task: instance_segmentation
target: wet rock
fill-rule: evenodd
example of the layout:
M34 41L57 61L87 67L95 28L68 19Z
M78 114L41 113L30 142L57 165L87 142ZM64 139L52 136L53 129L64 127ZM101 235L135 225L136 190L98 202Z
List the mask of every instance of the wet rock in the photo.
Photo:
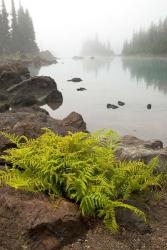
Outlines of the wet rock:
M88 90L86 88L82 87L78 88L77 87L77 91L83 91Z
M63 124L65 127L70 125L71 126L78 129L82 131L86 131L86 124L83 119L81 115L75 112L73 112L69 114L66 118L62 120Z
M155 157L159 157L160 163L159 161L159 165L157 169L159 172L163 172L167 173L167 148L163 148L163 143L160 141L155 140L147 141L141 140L133 136L127 135L128 136L124 136L121 138L121 142L117 151L117 158L120 160L142 160L146 163L148 163L151 159Z
M41 250L49 250L58 249L62 246L67 244L71 242L78 236L86 232L86 227L82 219L82 217L77 206L61 198L51 202L47 196L40 194L36 194L23 191L16 190L8 187L0 188L0 222L1 226L0 235L1 247L10 250L16 249Z
M125 104L125 102L119 101L118 102L119 107L120 106L124 106Z
M110 108L115 109L120 108L118 106L111 104L107 104L107 108L109 109Z
M0 113L7 112L5 111L9 110L10 106L9 104L5 103L4 104L0 104Z
M77 82L81 82L83 80L80 78L73 78L69 80L66 81Z
M152 105L151 104L147 104L147 109L149 109L149 111L152 107Z
M52 109L53 110L55 110L62 105L63 101L63 97L61 92L57 90L55 90L51 92L45 99L45 103L47 103L49 107L50 106Z

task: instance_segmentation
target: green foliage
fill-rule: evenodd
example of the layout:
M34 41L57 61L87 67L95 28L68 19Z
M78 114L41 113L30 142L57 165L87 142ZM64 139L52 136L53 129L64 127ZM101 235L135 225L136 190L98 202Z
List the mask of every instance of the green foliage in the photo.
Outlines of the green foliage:
M143 193L153 187L159 186L161 182L162 176L153 174L154 170L158 163L158 159L153 159L147 166L142 162L137 161L133 162L117 162L115 158L115 150L119 140L117 134L112 131L105 133L101 131L91 134L81 132L73 134L69 133L65 138L58 135L47 129L45 129L43 134L38 139L29 139L25 137L14 136L0 132L18 146L17 147L6 150L6 154L1 157L12 166L0 171L0 185L6 185L16 188L21 188L30 191L41 191L46 192L50 195L56 195L65 197L79 204L81 210L83 215L102 217L106 226L113 231L118 231L118 226L115 214L118 207L128 208L146 220L145 214L139 209L123 202L132 196L134 192Z

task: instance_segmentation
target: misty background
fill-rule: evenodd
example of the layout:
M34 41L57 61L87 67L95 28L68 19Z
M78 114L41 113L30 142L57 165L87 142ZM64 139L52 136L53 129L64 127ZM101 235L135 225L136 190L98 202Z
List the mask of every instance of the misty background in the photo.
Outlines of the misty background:
M163 20L166 16L167 4L167 0L128 0L124 1L120 0L73 0L49 0L45 1L37 0L22 0L21 2L24 7L28 8L32 16L36 33L36 40L41 50L50 49L57 56L71 56L80 54L82 44L85 40L94 38L97 33L100 40L106 42L109 40L112 48L116 54L121 53L123 42L127 39L131 39L133 32L137 31L141 28L148 28L152 22L157 22L161 19ZM7 9L10 10L11 4L11 0L6 0ZM19 0L15 0L16 7L19 7Z

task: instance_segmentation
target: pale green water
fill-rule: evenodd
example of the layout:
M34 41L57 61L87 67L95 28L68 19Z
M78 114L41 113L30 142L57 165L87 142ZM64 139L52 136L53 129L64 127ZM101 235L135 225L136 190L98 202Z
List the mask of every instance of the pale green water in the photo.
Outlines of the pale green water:
M51 116L58 118L63 118L73 111L80 113L86 122L88 130L92 131L104 128L109 128L117 131L121 134L130 134L145 139L160 139L167 144L167 59L124 59L116 57L112 59L101 58L87 59L76 61L69 59L62 59L58 64L40 68L39 75L46 75L54 78L60 91L62 91L63 97L63 103L61 107L54 111L47 106L44 107L49 111ZM118 100L124 101L126 105L115 110L106 108L106 103L117 104ZM67 82L71 77L81 77L84 81L79 83ZM81 92L75 91L79 87L85 87L88 91ZM146 104L152 103L152 109L147 111Z

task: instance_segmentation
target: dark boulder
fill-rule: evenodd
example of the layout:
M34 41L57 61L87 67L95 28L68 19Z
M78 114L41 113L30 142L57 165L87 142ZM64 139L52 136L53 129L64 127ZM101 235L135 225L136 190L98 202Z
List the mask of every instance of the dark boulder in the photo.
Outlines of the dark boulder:
M86 88L82 87L78 88L77 87L77 91L83 91L88 90Z
M80 78L73 78L69 80L66 81L76 82L79 82L84 81Z
M41 194L36 194L18 190L13 189L8 187L0 188L0 222L1 226L0 235L1 247L5 249L11 250L15 249L42 250L49 250L58 249L62 246L72 242L76 237L80 235L85 233L87 229L84 223L81 215L77 206L61 198L56 200L52 201L46 196Z
M9 110L10 106L9 104L5 103L4 104L0 104L0 113L7 112L5 111Z
M62 103L62 96L61 92L58 91L57 88L56 82L52 78L44 76L41 76L37 77L33 77L27 80L21 82L7 89L9 95L10 95L11 100L15 99L16 100L22 96L27 98L26 99L26 100L31 99L32 101L32 105L38 103L41 105L47 104L47 102L58 105L59 107ZM34 100L33 101L32 96L35 96Z
M13 109L15 107L33 106L33 105L38 103L38 101L35 96L31 95L25 95L27 96L21 95L17 95L19 96L14 96L11 101L10 104L10 105Z
M111 104L107 104L107 108L110 109L110 108L115 109L119 108L118 107L118 106Z
M32 92L37 91L39 91L41 89L47 89L51 90L53 89L57 89L57 86L55 81L51 77L43 76L37 76L23 81L11 87L7 90L9 93L13 93L18 90L22 90L23 93L25 91L27 93L26 91L28 90Z

